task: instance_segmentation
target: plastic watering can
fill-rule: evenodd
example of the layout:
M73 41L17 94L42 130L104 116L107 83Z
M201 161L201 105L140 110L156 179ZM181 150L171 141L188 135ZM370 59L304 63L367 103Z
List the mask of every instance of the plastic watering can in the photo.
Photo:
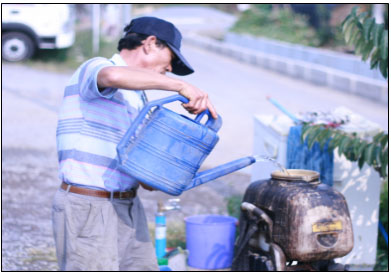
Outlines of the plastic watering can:
M176 95L147 103L141 111L118 145L117 149L119 165L119 169L147 185L171 195L179 195L183 192L202 184L245 167L255 162L255 158L251 156L239 159L202 172L197 172L201 165L219 140L217 133L222 124L221 116L214 120L208 110L196 116L194 120L183 115L178 114L162 106L162 105L178 100L187 104L188 99L180 95ZM202 125L201 120L205 115L209 116L207 122ZM157 107L147 116L152 107Z

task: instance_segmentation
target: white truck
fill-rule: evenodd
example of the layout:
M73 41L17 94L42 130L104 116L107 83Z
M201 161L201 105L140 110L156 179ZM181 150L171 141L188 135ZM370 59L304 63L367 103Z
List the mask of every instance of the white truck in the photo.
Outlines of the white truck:
M11 62L21 61L32 57L37 49L54 49L67 48L73 45L75 39L74 22L75 18L72 5L64 4L2 4L2 59Z

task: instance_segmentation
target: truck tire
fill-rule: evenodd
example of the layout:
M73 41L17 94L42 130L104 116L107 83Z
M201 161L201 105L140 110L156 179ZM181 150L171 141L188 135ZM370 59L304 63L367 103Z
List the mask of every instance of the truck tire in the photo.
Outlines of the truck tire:
M20 61L28 59L34 55L35 49L35 45L32 39L27 35L23 33L19 32L7 32L2 35L2 59L7 61L14 62Z

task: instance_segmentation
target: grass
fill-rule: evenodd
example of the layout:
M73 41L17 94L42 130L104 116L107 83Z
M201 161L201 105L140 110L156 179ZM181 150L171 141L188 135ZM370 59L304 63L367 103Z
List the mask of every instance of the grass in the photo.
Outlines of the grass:
M245 11L230 31L241 33L247 33L255 36L266 37L283 41L310 46L320 46L320 41L314 29L310 27L305 16L297 15L288 9L282 9L274 13L268 6L261 5L259 6L253 6L253 8Z
M119 38L109 41L101 39L99 47L99 52L95 55L93 54L92 45L92 31L88 29L86 30L76 31L75 43L72 47L65 49L38 49L32 59L23 62L21 63L34 68L58 72L74 71L83 62L95 56L99 56L109 58L115 53L117 52L117 43Z

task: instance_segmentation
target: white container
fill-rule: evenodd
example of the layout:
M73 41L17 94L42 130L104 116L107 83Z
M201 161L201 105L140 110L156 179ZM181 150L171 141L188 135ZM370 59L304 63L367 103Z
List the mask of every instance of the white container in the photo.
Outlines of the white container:
M259 155L272 157L279 163L284 166L286 165L287 142L287 138L289 131L289 129L292 125L292 121L285 116L280 116L278 117L270 115L256 115L254 122L254 144L253 151L254 155ZM251 181L263 179L269 179L272 172L279 169L276 165L270 162L257 162L252 165Z
M334 152L334 162L333 175L334 183L333 187L342 193L347 201L353 226L354 238L354 248L349 254L342 258L336 259L337 262L351 265L352 270L357 269L369 270L373 268L376 262L376 255L378 231L379 205L381 182L379 175L374 169L366 165L360 171L357 162L352 162L348 160L343 156L339 156L336 149ZM254 146L253 151L254 155L265 155L275 158L277 162L286 167L287 143L287 138L289 130L293 123L287 116L256 115L254 118ZM352 131L356 131L360 137L371 135L381 130L379 126L361 117L342 107L335 110L339 114L342 112L348 113L352 119L350 124L345 127L346 130ZM263 162L257 162L252 167L251 181L270 178L271 172L280 169L271 163ZM365 124L366 128L361 128ZM358 127L354 126L356 122Z

